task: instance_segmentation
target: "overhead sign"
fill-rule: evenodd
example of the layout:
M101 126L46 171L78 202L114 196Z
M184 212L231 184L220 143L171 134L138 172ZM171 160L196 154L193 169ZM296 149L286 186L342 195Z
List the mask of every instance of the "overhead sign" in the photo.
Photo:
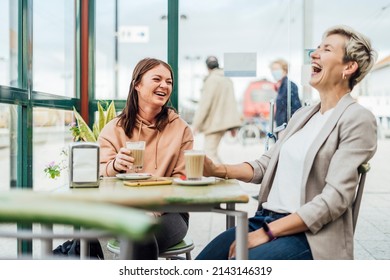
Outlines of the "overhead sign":
M150 34L148 26L120 26L118 34L119 40L119 42L128 43L148 43L149 41L149 34Z
M257 53L224 53L224 75L230 77L256 77L257 63Z

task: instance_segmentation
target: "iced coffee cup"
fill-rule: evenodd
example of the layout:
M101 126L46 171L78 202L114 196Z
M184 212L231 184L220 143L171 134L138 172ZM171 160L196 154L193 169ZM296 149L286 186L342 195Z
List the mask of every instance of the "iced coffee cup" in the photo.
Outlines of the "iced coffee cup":
M126 143L126 148L130 150L131 151L131 155L134 159L133 169L137 172L143 168L143 163L145 147L145 141L129 141L127 142Z
M203 175L205 152L200 150L186 150L185 152L184 150L186 176L187 180L201 180Z

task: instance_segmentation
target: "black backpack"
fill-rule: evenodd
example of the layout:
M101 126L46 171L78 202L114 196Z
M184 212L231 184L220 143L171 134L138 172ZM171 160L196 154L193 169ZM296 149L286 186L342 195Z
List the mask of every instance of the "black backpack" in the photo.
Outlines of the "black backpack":
M80 258L80 240L76 239L72 239L74 240L69 240L60 245L55 249L53 250L53 254L54 256L63 257ZM95 240L88 241L89 253L91 255L89 255L91 259L97 259L104 260L104 256L102 248L99 241L97 239L93 239Z

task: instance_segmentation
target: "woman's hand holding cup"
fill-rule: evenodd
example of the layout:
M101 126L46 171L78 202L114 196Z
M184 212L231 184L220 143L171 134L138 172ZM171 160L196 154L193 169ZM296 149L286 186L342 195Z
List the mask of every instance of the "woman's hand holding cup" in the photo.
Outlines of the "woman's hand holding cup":
M203 174L206 178L207 177L215 176L215 172L216 166L211 159L206 156L205 155L204 162Z
M114 169L120 172L120 171L124 171L126 172L131 169L132 169L134 161L134 159L131 155L131 151L128 149L124 147L122 147L119 151L115 158L114 165Z

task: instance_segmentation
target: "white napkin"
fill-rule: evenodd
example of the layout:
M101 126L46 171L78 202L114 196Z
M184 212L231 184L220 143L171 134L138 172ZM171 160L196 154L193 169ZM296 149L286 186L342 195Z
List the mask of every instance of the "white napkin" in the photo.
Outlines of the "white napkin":
M96 182L98 179L98 172L99 164L97 156L97 148L78 148L80 149L75 148L73 151L73 182Z

